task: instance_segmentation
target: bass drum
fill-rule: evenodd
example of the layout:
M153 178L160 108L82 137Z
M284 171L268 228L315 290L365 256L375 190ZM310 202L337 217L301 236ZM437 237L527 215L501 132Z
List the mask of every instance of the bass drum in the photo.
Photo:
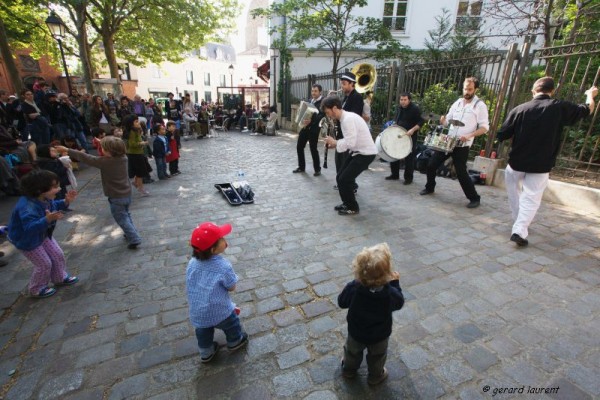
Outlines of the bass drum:
M389 162L397 161L403 159L411 153L412 149L412 138L407 133L405 129L397 125L392 125L379 134L375 142L378 152L378 157Z

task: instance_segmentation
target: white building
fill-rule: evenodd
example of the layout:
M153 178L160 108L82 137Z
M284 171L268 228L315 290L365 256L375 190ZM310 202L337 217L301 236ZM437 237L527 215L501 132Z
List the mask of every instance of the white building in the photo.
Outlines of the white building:
M428 31L438 27L435 18L441 15L444 8L449 11L452 23L466 27L479 28L485 37L484 43L487 48L494 49L506 49L505 26L501 26L497 22L485 17L485 7L489 7L491 0L370 0L368 6L354 10L355 15L382 19L385 24L389 26L394 37L402 44L414 50L424 49L425 39L429 38ZM298 49L291 49L294 59L290 66L292 76L330 72L332 63L332 58L329 51L316 51L311 57L306 57L306 51ZM360 54L347 54L340 59L340 67L354 59ZM280 18L274 18L272 24L280 24L284 21ZM307 43L308 47L317 43Z
M257 68L269 59L267 23L264 19L254 19L250 14L250 9L268 6L268 0L251 0L242 5L235 29L228 44L209 43L200 49L191 51L188 57L181 63L164 62L158 65L152 64L142 67L130 65L123 69L121 77L125 94L132 95L132 90L143 98L154 97L165 97L170 91L178 98L189 92L194 102L218 100L218 93L232 92L237 93L237 88L254 88L269 85L257 77ZM252 94L253 103L267 99L255 100Z

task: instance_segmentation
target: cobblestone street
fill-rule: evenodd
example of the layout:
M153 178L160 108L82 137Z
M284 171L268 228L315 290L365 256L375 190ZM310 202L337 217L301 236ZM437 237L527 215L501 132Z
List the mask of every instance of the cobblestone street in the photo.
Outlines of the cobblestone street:
M478 186L482 206L471 211L457 181L439 178L434 196L418 196L426 177L417 173L413 185L403 186L401 181L386 181L389 165L376 160L359 178L359 216L339 216L332 208L339 203L332 150L329 154L329 169L314 178L307 146L307 174L291 174L297 166L296 135L284 132L275 137L253 136L234 131L217 138L183 141L180 176L146 186L152 195L143 199L134 193L132 217L144 240L138 251L128 250L121 231L112 219L97 171L90 167L80 172L81 189L72 211L58 225L56 235L67 257L69 271L82 281L47 299L32 299L25 295L31 269L29 262L7 243L2 246L11 263L0 270L2 316L0 320L0 396L4 399L281 399L331 400L338 399L485 399L496 398L572 399L600 399L600 215L544 202L530 230L530 247L518 248L509 240L511 223L505 190ZM365 362L356 380L341 378L340 363L346 331L346 311L337 308L337 295L352 277L351 262L357 251L380 242L388 242L407 303L395 314L387 361L389 379L377 387L367 386ZM185 286L185 269L191 253L188 241L192 230L202 221L233 224L226 253L240 279L233 298L241 309L241 320L250 337L249 347L230 354L223 348L210 364L201 364L193 330L189 322ZM213 185L232 181L240 168L256 194L255 204L231 207ZM0 201L3 216L8 216L14 201L5 198ZM532 388L559 388L552 394L526 394ZM523 388L523 394L511 394L507 388ZM224 347L226 338L220 332L216 338Z

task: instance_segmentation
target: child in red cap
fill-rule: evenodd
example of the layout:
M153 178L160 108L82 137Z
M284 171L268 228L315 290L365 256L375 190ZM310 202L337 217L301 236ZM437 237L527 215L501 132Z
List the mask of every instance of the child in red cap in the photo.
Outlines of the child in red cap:
M207 221L198 226L192 233L190 243L193 249L193 256L188 264L186 272L186 283L191 322L195 329L202 363L207 363L213 359L219 348L217 342L213 341L215 328L223 330L226 336L227 346L230 351L236 350L248 344L248 336L242 327L233 302L228 294L235 289L238 278L233 269L231 263L221 255L227 247L227 242L224 237L230 233L232 228L230 224L219 226Z

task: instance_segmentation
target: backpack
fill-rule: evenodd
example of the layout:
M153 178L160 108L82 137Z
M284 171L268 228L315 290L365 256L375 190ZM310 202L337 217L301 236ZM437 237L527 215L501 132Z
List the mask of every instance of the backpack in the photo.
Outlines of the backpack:
M415 169L424 174L426 173L427 167L429 160L432 156L434 151L428 148L423 145L419 145L416 150L417 154L415 158Z

